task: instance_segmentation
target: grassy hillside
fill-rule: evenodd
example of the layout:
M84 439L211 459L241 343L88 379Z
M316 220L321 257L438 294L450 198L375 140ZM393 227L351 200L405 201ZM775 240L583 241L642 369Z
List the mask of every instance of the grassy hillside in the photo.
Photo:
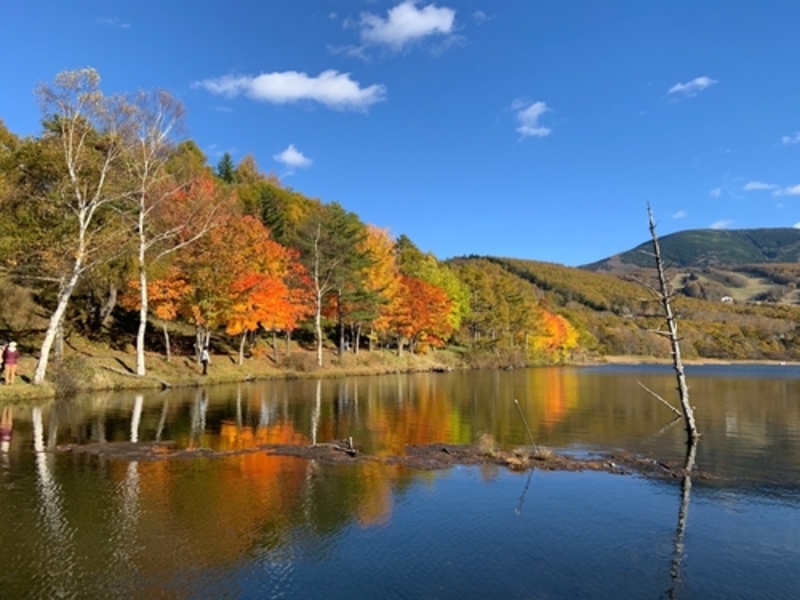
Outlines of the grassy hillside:
M761 229L727 230L707 229L682 231L660 238L661 251L666 263L678 268L717 266L738 266L763 263L791 263L800 261L800 229L790 228L765 228ZM608 270L617 271L625 267L652 267L652 244L648 241L630 250L585 266L588 270Z
M797 290L800 276L800 230L792 228L775 229L723 230L693 230L675 233L659 239L674 290L687 296L705 300L718 301L727 296L737 302L800 304L800 294ZM623 278L652 282L653 272L652 246L649 241L633 249L583 267L581 269L616 275Z

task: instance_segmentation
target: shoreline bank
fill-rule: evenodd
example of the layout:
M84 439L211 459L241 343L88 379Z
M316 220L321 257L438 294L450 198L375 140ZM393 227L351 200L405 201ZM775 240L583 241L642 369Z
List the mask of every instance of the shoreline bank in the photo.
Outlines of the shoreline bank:
M78 352L52 364L45 385L35 386L31 382L36 363L36 357L23 356L18 367L17 380L12 386L0 385L0 404L13 404L49 400L61 395L117 390L145 390L204 386L253 381L284 379L352 377L400 373L443 372L470 368L455 351L439 350L423 355L405 353L402 357L389 350L365 350L358 354L346 354L340 361L335 352L327 349L323 368L316 367L316 355L312 350L294 351L278 365L270 358L247 358L241 366L234 355L218 354L212 356L207 375L202 375L202 366L191 357L177 356L168 361L164 356L151 354L147 356L148 375L142 376L135 375L135 356L124 352ZM612 365L672 365L669 358L634 356L604 356L593 360L566 364L561 366L588 367ZM798 362L768 361L742 361L719 359L694 359L685 361L686 366L723 365L768 365L799 366ZM531 365L522 368L535 368Z

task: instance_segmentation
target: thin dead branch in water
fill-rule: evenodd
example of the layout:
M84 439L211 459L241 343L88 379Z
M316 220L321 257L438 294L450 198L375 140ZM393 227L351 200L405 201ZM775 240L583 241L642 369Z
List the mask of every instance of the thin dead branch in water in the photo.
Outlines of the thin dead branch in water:
M646 386L640 381L637 381L638 384L649 393L675 413L678 417L682 417L682 413L676 408L663 398L652 390Z
M534 454L538 454L538 449L536 445L531 431L526 420L523 412L519 403L515 397L514 402L516 405L528 435L531 445L533 448Z

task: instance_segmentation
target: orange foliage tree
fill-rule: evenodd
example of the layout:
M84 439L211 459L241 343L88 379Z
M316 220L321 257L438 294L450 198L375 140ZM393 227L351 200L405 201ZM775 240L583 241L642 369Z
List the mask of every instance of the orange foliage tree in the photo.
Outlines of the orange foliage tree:
M171 360L171 345L167 323L174 320L178 316L183 299L193 292L192 287L185 278L182 272L177 267L171 266L165 275L157 278L151 278L147 285L147 295L149 299L149 306L152 311L162 322L165 344L165 349L167 361ZM129 292L122 295L120 299L120 305L127 310L139 310L141 296L139 288L140 284L139 279L129 282Z
M197 347L201 348L208 345L208 336L211 329L224 326L229 335L241 335L239 359L242 363L246 334L257 330L259 326L271 329L292 330L307 311L306 299L297 292L294 282L298 280L299 267L295 253L271 239L269 231L258 218L230 212L222 225L213 230L199 242L182 253L179 261L181 270L191 286L186 289L182 312L196 327L198 332Z
M239 365L243 362L244 346L247 333L256 331L260 327L272 332L281 331L289 332L296 328L298 321L309 313L309 304L297 282L302 279L302 267L297 262L295 252L282 246L269 238L269 232L257 219L245 218L249 230L248 237L251 245L246 252L251 256L231 285L232 301L226 320L226 332L231 335L241 335L239 354Z
M400 279L399 293L390 306L385 316L380 319L377 324L381 329L392 332L397 336L398 354L402 354L403 347L407 342L411 352L424 351L428 346L441 347L452 332L452 325L449 317L452 311L452 301L443 289L416 277L401 274Z
M534 350L544 353L547 357L556 362L562 362L569 358L572 351L578 347L578 332L565 318L542 308L543 331L534 338Z

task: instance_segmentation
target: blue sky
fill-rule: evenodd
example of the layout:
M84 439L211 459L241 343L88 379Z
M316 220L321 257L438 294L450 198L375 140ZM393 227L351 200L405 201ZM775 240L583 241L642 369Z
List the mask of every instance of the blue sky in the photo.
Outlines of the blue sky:
M647 239L646 201L653 203L661 234L696 228L792 227L800 221L800 3L794 0L711 1L495 0L297 0L287 1L137 0L3 0L0 4L0 37L6 50L0 60L0 118L17 135L37 135L40 117L32 90L38 82L51 81L60 70L92 66L100 72L106 93L166 88L185 103L189 134L215 165L226 150L238 161L249 152L265 172L273 171L289 186L309 196L340 203L366 221L409 236L420 248L443 258L468 254L504 256L580 265L629 249Z

